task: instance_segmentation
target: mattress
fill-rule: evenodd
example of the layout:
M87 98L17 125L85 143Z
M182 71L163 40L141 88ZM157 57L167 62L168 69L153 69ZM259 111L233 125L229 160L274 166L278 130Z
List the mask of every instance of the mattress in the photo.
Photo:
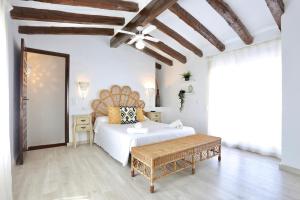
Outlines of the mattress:
M138 133L132 134L127 133L127 128L134 126L131 124L109 124L104 122L100 122L96 120L94 127L95 136L93 141L102 148L116 160L120 162L124 166L128 165L128 160L130 153L131 148L134 147L158 142L177 138L195 134L194 128L185 126L181 129L173 128L168 127L168 124L154 122L149 120L142 121L142 126L148 128L148 133L144 133L142 134Z

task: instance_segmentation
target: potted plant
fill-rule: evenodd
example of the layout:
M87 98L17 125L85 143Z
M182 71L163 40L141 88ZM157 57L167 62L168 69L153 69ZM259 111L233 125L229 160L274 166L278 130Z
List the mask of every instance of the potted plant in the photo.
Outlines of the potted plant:
M185 81L189 81L191 76L192 76L191 72L189 71L184 73L183 72L182 77L183 77Z
M180 90L178 95L180 102L180 109L179 107L180 113L183 109L183 107L185 95L186 91L184 90Z

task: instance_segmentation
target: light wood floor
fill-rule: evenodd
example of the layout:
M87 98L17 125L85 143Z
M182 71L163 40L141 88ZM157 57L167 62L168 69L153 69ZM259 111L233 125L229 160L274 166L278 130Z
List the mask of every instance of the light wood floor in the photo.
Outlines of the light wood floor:
M234 149L223 148L222 162L219 165L216 158L206 161L201 162L197 166L195 175L191 175L191 170L188 169L171 176L160 179L155 183L156 191L153 195L148 192L149 186L145 178L139 175L134 178L130 177L130 167L123 167L97 146L91 147L85 145L81 145L76 149L65 147L61 147L42 150L31 151L26 154L25 165L14 168L13 179L14 200L50 200L54 199L61 200L72 199L77 200L81 199L90 200L148 200L152 199L171 200L175 199L178 200L214 200L218 199L231 200L239 199L260 200L267 200L300 199L300 177L289 173L278 170L278 160Z

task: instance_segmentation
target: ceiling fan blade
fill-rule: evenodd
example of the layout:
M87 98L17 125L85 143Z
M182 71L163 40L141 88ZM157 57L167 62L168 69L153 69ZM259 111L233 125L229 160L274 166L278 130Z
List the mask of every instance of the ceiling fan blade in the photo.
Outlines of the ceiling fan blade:
M150 25L146 27L142 32L144 35L149 33L156 29L156 26L152 25Z
M132 32L121 30L117 30L118 33L122 33L131 35L135 36L136 34Z
M149 36L145 36L144 39L147 40L151 41L156 43L160 41L159 39Z
M133 44L138 40L140 39L137 37L135 37L131 39L127 44L132 45Z

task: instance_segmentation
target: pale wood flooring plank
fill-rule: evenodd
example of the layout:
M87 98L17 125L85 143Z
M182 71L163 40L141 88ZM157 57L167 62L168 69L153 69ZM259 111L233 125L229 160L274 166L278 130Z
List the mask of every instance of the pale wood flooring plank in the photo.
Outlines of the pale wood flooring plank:
M198 163L195 176L191 175L191 170L188 169L174 175L160 179L155 184L156 193L150 194L148 190L149 185L145 178L139 175L134 178L130 177L130 170L129 166L123 167L100 148L96 146L80 145L77 149L62 147L26 152L25 165L14 168L13 179L13 186L14 200L45 200L62 199L117 200L171 200L176 199L185 200L202 199L209 200L222 199L226 200L245 199L262 199L266 200L271 199L300 199L300 177L286 172L280 171L278 167L279 160L229 148L223 148L222 155L222 161L219 165L216 158Z

